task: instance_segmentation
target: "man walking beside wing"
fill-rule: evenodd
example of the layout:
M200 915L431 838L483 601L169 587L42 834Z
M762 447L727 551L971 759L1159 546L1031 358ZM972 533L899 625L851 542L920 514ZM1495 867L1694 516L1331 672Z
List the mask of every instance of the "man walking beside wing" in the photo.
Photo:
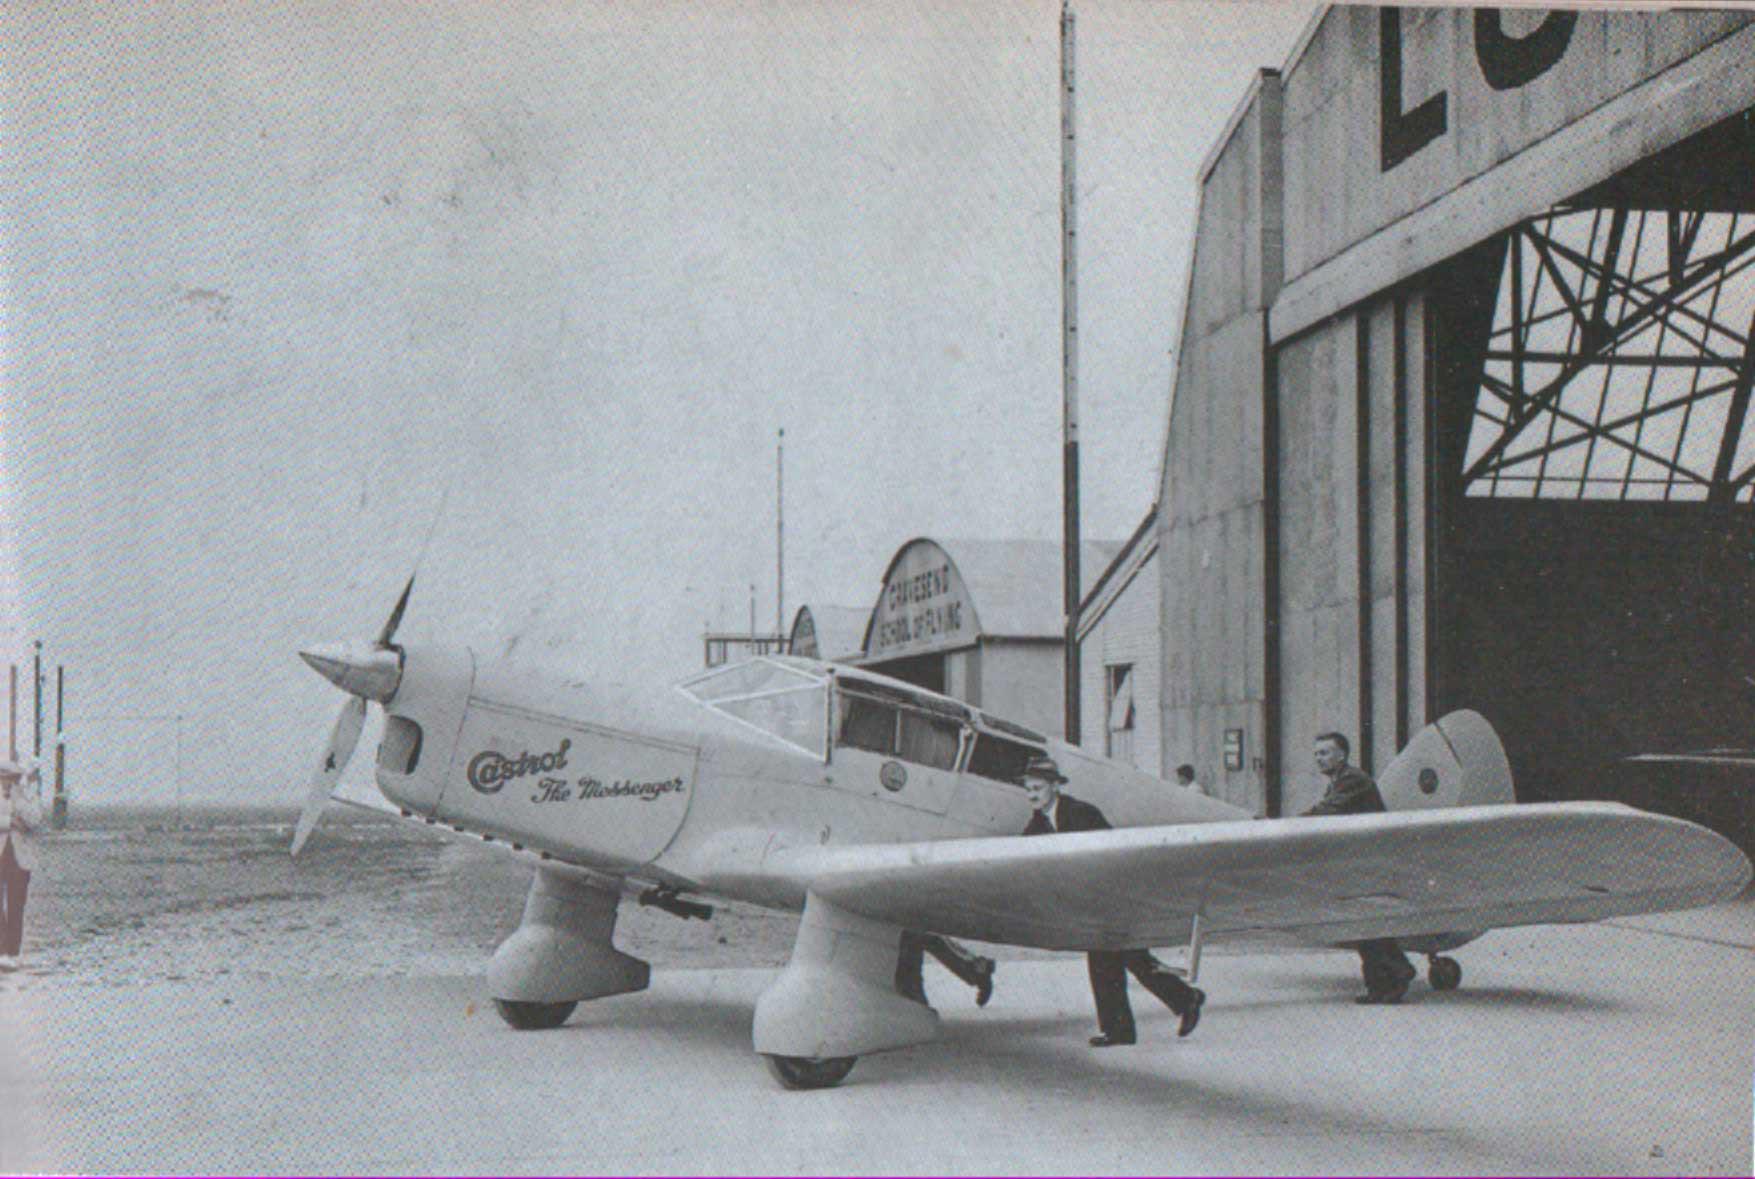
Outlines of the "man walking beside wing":
M1089 1041L1093 1047L1130 1045L1136 1042L1136 1029L1127 992L1127 977L1129 973L1180 1017L1178 1036L1188 1036L1198 1023L1205 995L1143 949L1119 951L1091 951L1088 955L1088 969L1099 1022L1099 1034ZM1023 835L1108 829L1110 825L1098 807L1061 792L1060 788L1067 780L1051 757L1041 755L1030 757L1021 777L1034 811Z
M1314 757L1318 769L1329 781L1323 797L1314 805L1302 813L1306 816L1376 813L1387 809L1374 781L1361 769L1349 764L1350 742L1341 732L1326 732L1316 738ZM1362 1004L1396 1004L1404 997L1416 972L1393 938L1367 940L1356 944L1367 992L1355 1001Z

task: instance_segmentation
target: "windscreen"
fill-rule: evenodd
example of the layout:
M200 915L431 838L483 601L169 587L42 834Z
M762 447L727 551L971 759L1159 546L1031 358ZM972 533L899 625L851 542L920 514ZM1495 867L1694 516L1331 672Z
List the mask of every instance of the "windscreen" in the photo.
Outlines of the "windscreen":
M762 658L712 670L683 683L681 689L705 705L786 742L820 759L827 756L827 678Z

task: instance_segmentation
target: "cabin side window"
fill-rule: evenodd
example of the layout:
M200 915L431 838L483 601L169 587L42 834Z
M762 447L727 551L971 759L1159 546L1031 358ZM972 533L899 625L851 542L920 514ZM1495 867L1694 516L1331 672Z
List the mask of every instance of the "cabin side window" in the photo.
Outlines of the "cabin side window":
M974 747L969 759L968 772L983 777L1014 784L1021 780L1025 765L1031 756L1041 753L1041 749L1010 740L985 731L978 731L975 736Z
M843 691L839 696L836 745L894 757L916 764L946 770L955 770L961 743L961 725L954 720L929 714L853 693Z
M904 710L900 716L900 739L899 756L904 760L940 769L950 770L955 768L960 748L961 726L953 721Z
M898 709L893 705L853 694L843 693L839 697L839 717L836 745L892 756L897 753Z

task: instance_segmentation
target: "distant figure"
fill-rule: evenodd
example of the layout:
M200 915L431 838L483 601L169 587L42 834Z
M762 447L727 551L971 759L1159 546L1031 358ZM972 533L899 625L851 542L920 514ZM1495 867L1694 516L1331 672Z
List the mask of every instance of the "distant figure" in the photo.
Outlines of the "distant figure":
M1185 763L1177 767L1175 772L1177 785L1184 787L1199 790L1205 794L1204 788L1197 780L1195 769L1191 764Z
M1088 969L1101 1033L1090 1040L1091 1047L1128 1045L1136 1042L1136 1030L1127 991L1127 976L1129 972L1180 1018L1178 1035L1185 1038L1197 1025L1206 994L1189 984L1144 949L1088 952ZM1030 757L1021 779L1035 811L1023 833L1029 835L1110 829L1110 825L1098 807L1060 792L1060 787L1066 780L1051 757L1041 755Z
M1383 812L1387 809L1373 780L1360 769L1349 764L1350 742L1339 732L1327 732L1316 737L1314 759L1320 772L1330 780L1323 798L1302 814L1309 816ZM1355 1001L1363 1004L1396 1004L1404 997L1416 972L1393 938L1364 940L1357 945L1367 992Z
M924 989L923 974L924 955L929 953L960 979L976 989L976 1006L985 1006L992 996L996 966L994 959L977 954L951 939L938 935L904 930L901 936L894 987L904 996L924 1005L928 1003Z
M9 763L0 764L0 957L17 957L22 947L24 914L31 875L32 856L26 840L32 826L24 790L36 771L26 772Z

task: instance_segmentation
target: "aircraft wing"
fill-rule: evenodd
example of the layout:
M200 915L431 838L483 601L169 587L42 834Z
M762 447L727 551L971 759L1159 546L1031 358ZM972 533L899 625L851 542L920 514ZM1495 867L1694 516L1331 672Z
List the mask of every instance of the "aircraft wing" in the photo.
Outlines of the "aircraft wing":
M1630 762L1643 763L1697 765L1755 768L1755 750L1730 748L1722 748L1674 753L1661 753L1634 755L1625 759Z
M800 847L775 851L765 865L845 909L886 923L985 941L1067 950L1165 945L1187 942L1195 912L1202 914L1203 937L1272 933L1323 943L1542 923L1571 922L1697 906L1734 897L1750 880L1751 863L1734 844L1705 828L1610 802L1575 802L1135 828L1038 836L964 839L910 844Z

